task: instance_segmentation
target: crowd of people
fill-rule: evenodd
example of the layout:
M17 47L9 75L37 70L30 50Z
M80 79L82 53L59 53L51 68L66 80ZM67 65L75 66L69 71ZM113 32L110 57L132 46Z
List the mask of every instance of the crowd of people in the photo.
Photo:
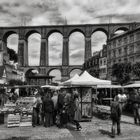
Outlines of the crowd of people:
M30 97L31 95L34 99L33 109L32 120L32 126L35 127L38 125L42 125L45 127L50 127L54 125L55 125L60 128L67 127L67 124L70 123L74 124L76 126L76 130L81 130L81 126L79 122L81 121L81 114L79 98L79 94L76 89L75 91L74 89L71 93L69 93L65 90L59 91L54 90L53 92L48 90L41 91L37 89L32 89L31 92ZM120 125L122 112L123 112L128 102L132 102L131 103L134 119L134 124L140 125L140 89L133 89L133 91L129 91L129 94L123 91L124 90L119 90L113 94L113 100L110 105L111 109L111 115L110 115L112 122L112 136L115 137L115 128L117 125L117 134L120 135L121 133L121 127ZM19 95L18 91L14 90L11 90L9 94L7 94L8 100L16 101ZM99 104L101 104L102 103L100 94L97 91L97 96L95 102ZM6 94L2 94L0 95L4 95Z
M112 128L112 137L115 137L115 126L117 126L117 134L120 135L121 133L121 129L120 125L122 112L124 111L125 106L128 101L131 102L133 112L134 120L134 124L139 125L140 125L140 89L134 89L133 92L129 92L132 94L127 94L126 96L125 92L123 92L120 90L119 90L117 95L114 97L114 101L111 104L111 112Z
M34 93L34 103L33 108L32 123L33 127L37 126L38 125L44 125L44 127L49 127L55 125L59 127L59 128L66 127L68 123L72 123L76 126L76 130L80 130L81 128L81 126L79 122L81 119L81 113L79 105L79 95L77 91L73 91L73 93L68 93L64 90L63 92L53 91L53 93L51 92L45 93L44 96L40 96L39 91L38 93L37 88Z

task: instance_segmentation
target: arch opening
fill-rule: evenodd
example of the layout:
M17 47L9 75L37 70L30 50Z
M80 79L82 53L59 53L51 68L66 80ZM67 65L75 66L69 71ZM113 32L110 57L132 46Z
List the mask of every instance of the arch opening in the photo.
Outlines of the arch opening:
M116 29L114 34L119 34L119 33L128 31L128 28L124 27L121 27Z
M34 69L30 69L26 71L25 76L26 78L32 75L38 74L39 73L38 70Z
M103 48L103 45L106 45L107 37L107 35L102 31L97 31L93 33L91 37L91 44L92 52L92 56L96 55L98 52L99 54L99 50L100 52Z
M126 32L127 31L119 29L115 31L114 34L114 35L118 35L122 34Z
M82 72L82 70L80 69L73 69L70 73L70 78L71 78L76 74L80 75Z
M40 55L41 41L41 35L37 33L35 33L31 34L28 38L28 52L29 66L39 66L40 62Z
M49 65L62 65L62 50L63 46L62 48L63 44L63 37L60 33L54 32L56 33L53 33L49 36L48 41L48 46L49 50L48 48L49 52Z
M17 56L18 50L18 42L19 38L18 34L14 33L10 34L9 33L9 37L8 35L6 39L5 37L6 41L5 39L6 43L5 41L7 47L7 51L9 55L9 59L15 63L17 63L18 59L18 54Z
M53 80L51 81L56 82L60 82L61 80L61 71L58 69L54 69L49 72L49 76L54 76Z
M69 64L72 65L82 65L84 61L84 57L85 45L85 39L83 34L79 32L75 32L71 34L69 38Z

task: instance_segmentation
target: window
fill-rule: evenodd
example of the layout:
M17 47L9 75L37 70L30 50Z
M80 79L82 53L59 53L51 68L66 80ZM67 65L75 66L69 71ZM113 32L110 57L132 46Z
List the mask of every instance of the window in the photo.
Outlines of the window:
M108 55L108 59L112 58L111 57L111 52L109 50Z
M102 66L102 58L100 61L100 65Z
M124 55L127 55L127 47L128 46L124 47Z
M116 60L114 60L113 62L115 65L116 61Z
M127 63L127 58L124 58L124 63Z
M119 59L118 62L121 63L121 59Z
M131 57L129 58L130 62L134 62L134 57Z
M2 45L0 45L0 51L2 51Z
M120 38L118 41L118 45L120 46L122 42L122 40Z
M134 35L130 35L130 42L133 42L134 40Z
M120 56L122 52L121 47L118 51L118 52Z
M139 31L136 35L136 39L139 40L140 40L140 33Z
M94 67L94 60L92 60L92 64Z
M137 47L140 47L140 42L138 42L137 45Z
M125 37L124 40L124 44L127 44L127 37Z
M113 50L113 57L116 57L116 50Z
M108 43L108 49L111 49L111 43Z
M106 65L106 59L104 59L104 65Z
M96 61L95 59L96 62L96 66L98 63L98 58L96 58Z
M132 53L134 53L134 45L131 45L129 48L130 55Z
M113 47L116 47L116 41L113 41Z

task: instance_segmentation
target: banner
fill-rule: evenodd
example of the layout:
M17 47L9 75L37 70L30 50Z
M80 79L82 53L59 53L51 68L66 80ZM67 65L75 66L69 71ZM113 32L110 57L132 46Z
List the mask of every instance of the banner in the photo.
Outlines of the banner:
M0 52L0 66L3 66L3 52Z

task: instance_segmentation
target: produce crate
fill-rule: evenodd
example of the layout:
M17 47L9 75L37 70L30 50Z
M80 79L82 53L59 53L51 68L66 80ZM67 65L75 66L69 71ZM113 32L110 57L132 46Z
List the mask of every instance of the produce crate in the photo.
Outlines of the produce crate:
M19 127L20 125L20 114L8 114L7 123L7 127Z
M20 122L20 126L32 126L32 115L24 114L22 114L21 117Z

